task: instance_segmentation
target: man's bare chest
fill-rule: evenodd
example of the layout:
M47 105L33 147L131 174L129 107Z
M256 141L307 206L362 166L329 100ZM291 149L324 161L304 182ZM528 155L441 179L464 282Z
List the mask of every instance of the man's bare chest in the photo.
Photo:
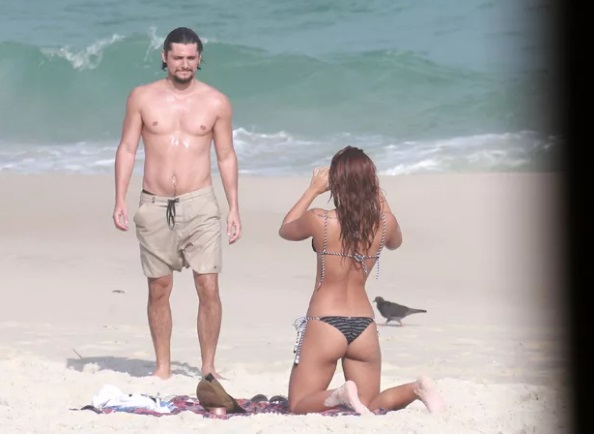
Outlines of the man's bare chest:
M156 134L183 133L196 136L210 134L214 126L215 116L203 107L198 107L198 105L182 106L169 105L167 106L145 110L142 114L144 130Z

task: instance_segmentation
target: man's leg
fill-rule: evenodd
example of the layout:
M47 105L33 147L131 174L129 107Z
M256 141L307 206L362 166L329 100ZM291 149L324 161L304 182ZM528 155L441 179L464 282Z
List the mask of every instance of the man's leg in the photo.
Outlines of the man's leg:
M172 330L172 318L169 300L173 284L173 275L171 274L166 276L158 278L148 278L149 293L147 310L150 329L156 357L156 368L153 375L163 379L167 379L171 376L170 357L170 345Z
M199 274L194 271L194 279L199 301L197 324L198 337L200 345L202 364L201 371L203 375L211 373L217 378L221 379L215 369L214 359L221 326L222 310L218 286L218 274L214 273L204 274Z

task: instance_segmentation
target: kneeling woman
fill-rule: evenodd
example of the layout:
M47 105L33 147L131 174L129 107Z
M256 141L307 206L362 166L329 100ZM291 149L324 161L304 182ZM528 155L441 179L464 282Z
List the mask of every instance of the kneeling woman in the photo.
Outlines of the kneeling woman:
M444 404L430 379L422 377L416 381L380 392L381 355L374 313L365 289L366 279L377 261L378 270L383 247L393 251L401 245L402 237L399 225L381 192L374 162L360 149L348 146L333 156L330 167L315 170L309 187L284 218L279 234L284 240L299 241L312 237L312 249L318 256L316 282L306 315L295 322L298 332L294 362L288 392L290 411L300 414L322 411L340 404L349 406L361 415L380 408L391 410L401 409L416 400L422 400L430 412L443 410ZM309 209L314 199L329 189L334 202L335 210ZM337 390L327 390L340 358L346 382Z

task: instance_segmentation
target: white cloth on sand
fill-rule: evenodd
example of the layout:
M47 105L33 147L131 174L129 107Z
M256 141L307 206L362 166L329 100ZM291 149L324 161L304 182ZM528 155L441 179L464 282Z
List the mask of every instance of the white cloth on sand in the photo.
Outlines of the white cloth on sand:
M98 409L109 408L143 408L160 413L170 413L174 407L170 402L163 401L159 398L137 393L129 394L123 393L119 388L108 384L103 386L99 392L93 396L92 405Z

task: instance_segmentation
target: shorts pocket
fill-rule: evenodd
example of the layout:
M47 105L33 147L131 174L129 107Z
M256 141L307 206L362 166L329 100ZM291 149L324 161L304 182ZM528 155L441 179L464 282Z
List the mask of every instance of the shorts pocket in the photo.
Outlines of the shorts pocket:
M201 201L194 203L193 211L193 215L196 216L205 221L211 219L220 219L221 215L219 205L216 196L212 194L205 197L203 201Z
M148 208L149 202L141 202L134 215L133 220L133 221L136 225L142 217L143 212Z

